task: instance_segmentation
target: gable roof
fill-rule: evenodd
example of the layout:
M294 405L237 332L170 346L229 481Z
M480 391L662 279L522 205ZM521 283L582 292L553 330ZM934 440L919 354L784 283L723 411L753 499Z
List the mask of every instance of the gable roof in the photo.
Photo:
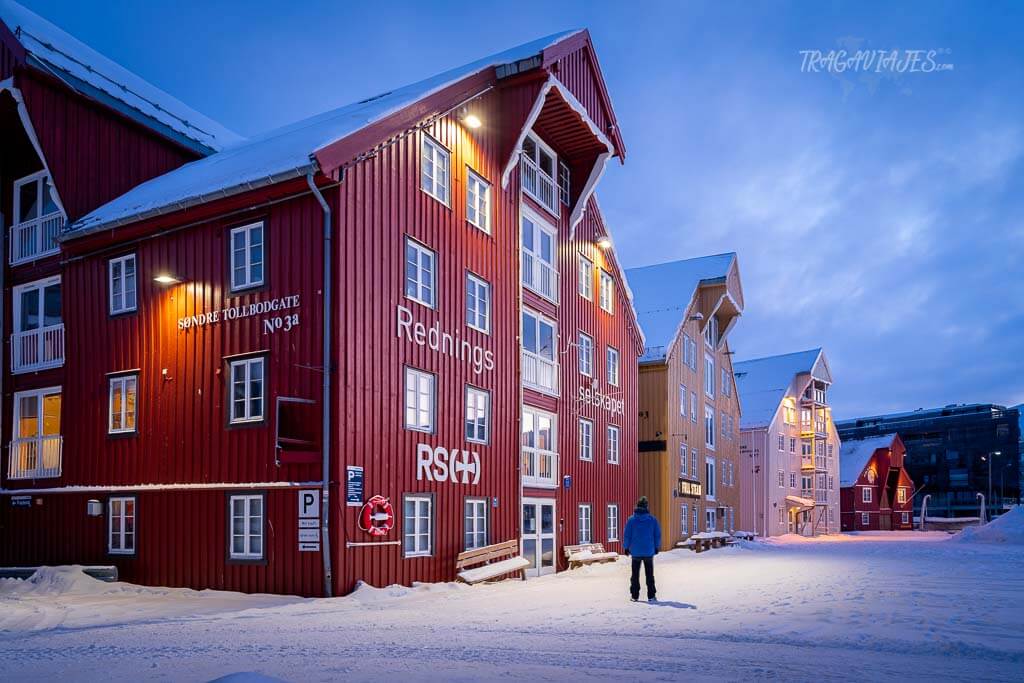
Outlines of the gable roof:
M803 373L810 373L822 355L821 347L809 350L734 363L733 369L737 387L743 406L740 424L742 429L765 427L771 423L784 397L793 384L796 375Z
M843 441L840 446L840 478L841 486L854 486L874 453L879 449L891 447L896 436L895 432L859 440Z
M699 287L703 284L724 283L737 258L734 252L676 261L629 269L626 272L633 294L640 324L646 340L645 351L639 362L661 361L666 358L685 320L686 313Z
M242 137L193 109L101 54L43 18L11 0L0 0L0 18L24 50L29 63L56 77L78 91L109 106L139 123L154 130L199 153L205 155L241 141Z
M492 68L511 64L540 55L549 47L581 32L574 30L551 35L495 54L406 86L329 111L255 137L211 156L188 164L140 185L82 218L68 228L70 234L84 234L166 213L214 199L228 196L296 177L318 170L318 164L314 156L318 151L463 80Z

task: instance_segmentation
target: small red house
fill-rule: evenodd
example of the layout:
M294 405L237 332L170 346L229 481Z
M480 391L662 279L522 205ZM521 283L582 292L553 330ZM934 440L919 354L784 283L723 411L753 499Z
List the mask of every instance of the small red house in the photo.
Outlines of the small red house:
M913 511L912 498L915 485L904 468L905 446L897 433L844 442L841 446L840 466L841 482L841 530L846 531L913 529Z

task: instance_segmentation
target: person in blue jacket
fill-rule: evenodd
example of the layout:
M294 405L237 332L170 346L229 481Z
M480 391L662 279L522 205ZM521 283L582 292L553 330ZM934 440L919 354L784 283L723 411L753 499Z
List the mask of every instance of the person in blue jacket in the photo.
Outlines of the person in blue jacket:
M625 553L632 558L630 590L632 602L638 601L640 589L639 572L641 564L644 565L648 602L656 602L656 588L654 574L654 557L659 551L661 540L660 526L657 520L649 511L649 502L645 495L637 501L634 512L627 521L624 529L623 544Z

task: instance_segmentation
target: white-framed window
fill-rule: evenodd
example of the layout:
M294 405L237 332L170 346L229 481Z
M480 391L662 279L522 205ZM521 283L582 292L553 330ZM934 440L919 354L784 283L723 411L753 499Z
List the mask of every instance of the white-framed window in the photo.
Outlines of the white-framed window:
M110 259L108 267L109 283L109 311L111 315L115 315L135 311L137 307L136 285L137 281L136 266L136 257L134 253Z
M813 455L813 451L812 442L809 440L801 440L801 455L805 457Z
M557 303L559 298L559 272L555 262L556 256L557 234L555 228L533 211L524 206L521 209L521 275L524 286L551 301Z
M716 317L712 315L705 326L704 331L704 339L707 346L711 348L716 348L718 343L719 338L718 321Z
M689 506L686 504L682 504L680 510L680 527L681 535L685 536L689 534L688 527L688 522Z
M833 451L834 444L830 443L829 443L827 447L827 457L830 458L834 457L834 449Z
M688 399L686 386L680 383L679 388L679 416L685 417L687 413L686 404Z
M698 506L694 503L692 510L692 529L694 533L697 533L699 528L698 524L699 514L699 510Z
M789 437L789 452L796 454L796 445L797 439L794 437Z
M484 333L489 333L489 329L491 305L490 286L488 282L470 273L467 273L466 284L466 317L468 326Z
M431 308L435 308L436 294L436 256L434 252L413 239L406 237L405 244L405 296L410 299Z
M466 498L464 502L464 550L468 550L485 547L488 543L488 500L484 498Z
M704 387L705 395L710 398L714 398L715 394L715 365L714 358L709 355L705 355L704 364Z
M559 161L558 168L559 201L564 205L568 206L570 202L570 169L563 161Z
M61 386L47 388L24 391L15 393L13 399L14 404L10 461L8 465L8 478L13 479L60 477L62 462L61 411L62 401Z
M689 460L687 448L685 444L680 444L679 463L679 477L688 477L688 460Z
M728 471L729 485L730 487L735 486L734 469L734 463L730 460L728 463Z
M543 206L555 216L559 214L559 195L562 191L559 185L557 156L554 150L533 134L529 134L523 139L522 152L525 163L521 176L522 187L525 193L530 196Z
M467 219L470 223L484 232L490 234L491 230L490 208L491 200L491 187L489 183L471 169L467 168Z
M524 485L552 488L557 486L558 467L557 438L557 419L555 415L529 406L523 406L521 445L522 451L522 477Z
M593 461L593 422L584 418L579 418L579 459L586 461Z
M902 504L906 503L907 497L906 492L907 494L906 488L900 486L897 491L897 502Z
M490 392L471 386L466 386L466 407L465 434L467 441L486 444L489 440Z
M130 497L111 497L108 501L108 553L113 554L134 554L136 547L136 498Z
M14 264L24 262L59 250L57 239L64 225L66 218L56 199L55 187L45 169L14 181L12 201L13 215L11 238L10 263Z
M785 519L784 521L785 514L784 510L781 506L779 509L778 507L778 523L780 526L785 524Z
M834 476L829 476L828 482L828 486L829 490L834 490Z
M727 397L731 397L731 386L729 374L726 368L722 366L721 371L721 391L722 395Z
M796 413L795 408L788 406L784 407L784 423L790 425L796 425Z
M109 378L108 424L108 434L130 433L136 431L137 379L137 374L125 374Z
M13 315L13 332L11 339L12 371L16 373L57 367L63 364L65 355L65 340L62 313L62 278L58 275L13 287L12 299Z
M613 347L609 346L606 349L606 358L607 380L610 385L615 386L619 386L620 379L619 368L619 351Z
M593 355L594 343L592 338L588 335L582 332L579 334L578 351L578 362L579 372L584 375L589 377L593 377Z
M607 428L607 461L612 464L618 464L620 461L620 428L617 426L609 425Z
M690 402L690 415L692 423L697 423L699 418L698 415L698 400L696 391L691 391Z
M523 308L522 313L522 378L525 385L547 393L557 394L559 387L555 347L557 339L557 324L544 316L531 310Z
M592 508L590 504L580 504L578 507L578 543L583 544L592 542Z
M717 510L714 508L707 508L705 512L706 518L706 531L713 531L716 529L717 521Z
M716 481L716 459L711 456L707 456L705 460L705 474L706 488L705 492L706 496L709 500L715 500L717 484Z
M683 333L683 355L684 353L683 361L686 366L692 369L691 358L691 339L687 333Z
M780 469L777 473L777 482L779 488L785 488L785 471Z
M236 227L230 230L230 246L231 290L236 291L261 286L264 282L264 226L263 221L242 226Z
M862 502L867 503L872 503L872 489L868 487L862 487Z
M784 451L784 444L785 436L782 434L778 434L778 450L783 451Z
M256 356L229 361L230 393L230 423L258 422L264 419L265 377L265 358L261 356Z
M421 189L445 205L449 205L450 152L435 140L424 134L422 138L421 153Z
M588 301L593 301L593 280L594 266L592 261L584 256L580 255L578 265L578 294Z
M795 489L796 487L796 473L790 470L789 475L789 484L790 488Z
M432 554L433 544L433 497L424 493L423 495L407 495L403 497L403 553L406 558L428 556Z
M698 478L698 452L696 448L691 448L691 475L694 479Z
M709 404L705 404L705 443L706 447L713 450L715 447L715 441L716 437L715 430L715 409Z
M436 387L436 377L432 374L408 366L404 368L405 394L404 425L406 429L430 433L434 431Z
M231 559L247 560L261 560L264 556L264 497L260 494L229 495L230 532L229 549L229 555Z
M835 513L834 515L835 510L833 506L828 508L829 512L829 521L830 523L834 523L835 519Z
M618 532L619 526L619 506L616 504L607 504L607 540L610 542L614 542L619 540L619 536Z
M909 519L909 512L902 512L901 515L901 523L904 524L908 524L910 520Z
M600 304L601 309L611 314L614 314L614 281L611 275L601 268L600 274L599 292Z
M861 522L862 526L868 526L869 524L869 514L867 513L862 513L861 516Z
M721 483L724 487L729 485L728 470L728 465L731 464L729 461L723 461L721 468Z

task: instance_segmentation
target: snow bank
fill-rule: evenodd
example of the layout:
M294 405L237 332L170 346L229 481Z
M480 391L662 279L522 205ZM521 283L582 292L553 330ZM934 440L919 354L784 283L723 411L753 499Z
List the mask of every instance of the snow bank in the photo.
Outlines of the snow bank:
M985 525L964 528L953 540L959 542L984 543L996 543L1018 545L1024 545L1024 506L1016 505L1008 511Z
M0 579L0 596L55 596L67 594L86 595L100 595L118 591L115 584L100 581L86 574L81 564L72 566L42 567L37 570L28 579L18 579L12 578Z
M282 679L261 674L257 672L238 672L230 674L211 680L209 683L285 683Z

